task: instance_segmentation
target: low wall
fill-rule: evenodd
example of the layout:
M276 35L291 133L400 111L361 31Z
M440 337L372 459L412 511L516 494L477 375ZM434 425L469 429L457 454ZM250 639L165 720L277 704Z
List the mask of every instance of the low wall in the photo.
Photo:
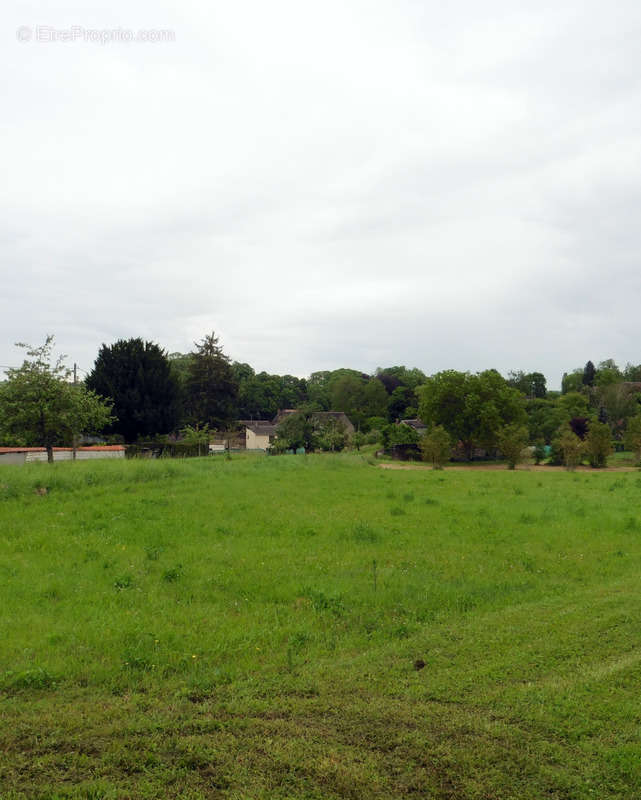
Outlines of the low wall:
M0 453L0 465L5 464L24 464L26 460L27 453L23 452L18 452L14 453Z
M0 464L19 464L39 462L47 462L47 453L45 448L4 448L5 452L0 451ZM113 459L122 459L126 456L124 448L116 447L96 447L94 448L78 448L76 452L76 460ZM55 462L73 460L73 448L53 448L53 458Z

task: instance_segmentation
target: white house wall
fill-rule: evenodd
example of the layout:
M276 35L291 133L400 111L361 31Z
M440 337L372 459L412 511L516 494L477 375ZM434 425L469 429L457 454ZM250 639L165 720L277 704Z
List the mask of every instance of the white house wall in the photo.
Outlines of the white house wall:
M258 435L256 434L248 428L246 430L246 450L266 450L269 446L269 435Z

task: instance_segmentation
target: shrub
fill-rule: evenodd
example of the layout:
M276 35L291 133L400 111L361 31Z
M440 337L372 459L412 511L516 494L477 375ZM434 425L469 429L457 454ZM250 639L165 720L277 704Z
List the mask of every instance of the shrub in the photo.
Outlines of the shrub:
M570 428L564 430L559 440L560 448L563 454L563 460L566 467L569 471L573 470L580 464L585 448L585 444L581 440Z
M601 468L606 466L608 455L612 452L611 433L608 425L600 422L590 422L589 431L585 441L586 451L590 461L590 465L594 468Z
M419 442L419 435L412 427L404 423L386 425L382 431L382 443L386 449L395 445L416 444Z
M624 438L626 449L633 451L637 462L641 462L641 414L628 419L627 428Z
M451 452L451 440L450 436L442 426L437 426L428 433L426 433L420 443L423 460L431 462L434 469L443 469L445 462L449 459Z
M322 450L338 452L344 449L348 440L348 436L344 425L340 420L330 419L316 428L316 443ZM357 446L358 450L362 442L362 438ZM361 438L362 434L357 434ZM356 432L353 436L357 436Z
M499 431L498 441L499 447L507 461L509 469L515 469L516 465L522 461L523 453L528 441L528 431L526 427L514 423L505 426Z

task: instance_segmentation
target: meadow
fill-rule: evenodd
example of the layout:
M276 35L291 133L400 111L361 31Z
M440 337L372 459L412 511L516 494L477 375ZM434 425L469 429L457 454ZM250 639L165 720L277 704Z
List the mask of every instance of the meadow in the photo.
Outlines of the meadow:
M45 464L0 468L0 797L5 800L158 798L260 800L355 798L629 799L641 797L641 474L512 471L386 471L357 455L336 455Z

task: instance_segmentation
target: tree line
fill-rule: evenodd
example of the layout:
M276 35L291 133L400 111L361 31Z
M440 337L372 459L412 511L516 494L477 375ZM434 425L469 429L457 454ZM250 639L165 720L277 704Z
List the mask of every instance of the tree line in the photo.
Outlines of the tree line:
M213 431L231 430L241 420L272 419L280 409L302 409L304 418L296 430L308 430L314 411L344 411L358 431L353 442L380 441L386 446L419 442L415 428L397 424L400 420L420 418L430 431L441 430L468 460L478 450L510 449L506 431L521 441L561 452L560 440L569 432L582 443L599 429L603 439L623 441L641 413L641 365L620 368L611 359L564 373L560 392L549 391L543 373L514 370L505 377L494 369L475 373L446 370L429 376L417 368L398 366L379 368L371 375L349 368L315 372L306 378L257 372L248 364L233 361L225 354L217 336L212 332L196 343L190 353L166 353L158 344L135 337L101 345L92 369L81 383L71 383L69 369L53 355L53 336L42 347L29 347L22 367L7 371L7 380L0 387L0 444L69 445L80 435L100 430L114 441L134 442L179 432L201 442ZM332 449L340 449L340 432L328 429L317 435Z

